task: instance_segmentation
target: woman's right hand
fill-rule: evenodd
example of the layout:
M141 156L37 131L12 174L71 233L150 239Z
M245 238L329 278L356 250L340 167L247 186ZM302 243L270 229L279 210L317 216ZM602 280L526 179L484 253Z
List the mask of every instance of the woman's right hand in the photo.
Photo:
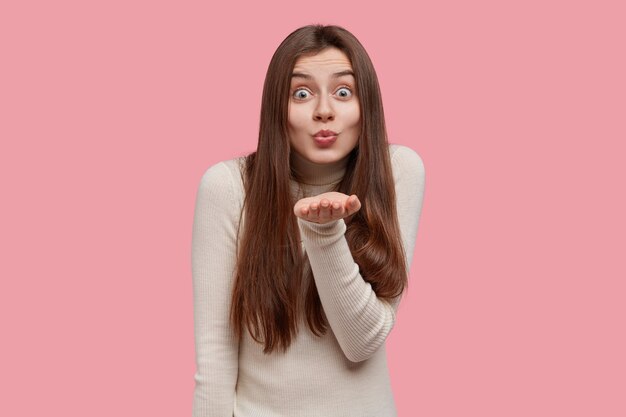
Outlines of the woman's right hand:
M294 214L298 217L311 222L322 224L338 220L349 216L357 212L361 207L360 201L356 195L349 196L345 194L337 192L329 192L301 199L294 205Z

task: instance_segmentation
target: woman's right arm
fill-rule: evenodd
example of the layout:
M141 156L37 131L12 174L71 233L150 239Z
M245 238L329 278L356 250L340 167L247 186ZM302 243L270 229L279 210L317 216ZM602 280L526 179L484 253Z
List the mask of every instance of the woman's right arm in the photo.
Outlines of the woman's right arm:
M232 417L238 371L238 345L229 323L229 313L236 258L236 239L239 208L235 205L235 191L233 178L228 167L223 161L210 167L202 177L197 194L193 223L191 258L192 266L194 325L196 360L195 387L193 401L193 417Z

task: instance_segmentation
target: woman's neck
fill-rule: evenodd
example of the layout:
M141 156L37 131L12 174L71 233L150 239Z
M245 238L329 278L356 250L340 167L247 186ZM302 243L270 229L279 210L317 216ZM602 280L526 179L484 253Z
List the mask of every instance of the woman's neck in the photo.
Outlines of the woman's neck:
M304 184L315 185L326 185L338 183L344 176L349 157L349 155L338 161L325 164L320 164L314 163L306 159L293 150L290 155L290 159L291 169L297 182Z

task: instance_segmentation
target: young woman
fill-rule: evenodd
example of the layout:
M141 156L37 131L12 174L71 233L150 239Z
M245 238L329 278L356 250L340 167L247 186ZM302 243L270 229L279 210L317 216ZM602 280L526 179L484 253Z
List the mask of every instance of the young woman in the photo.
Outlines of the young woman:
M258 148L254 153L215 164L204 173L198 191L193 224L192 255L196 365L193 415L197 417L308 416L314 417L357 416L387 417L396 415L386 360L385 341L395 322L398 304L407 284L424 192L424 165L419 155L408 147L388 144L380 91L374 68L364 48L352 34L338 26L309 25L293 32L281 43L270 62L263 90Z

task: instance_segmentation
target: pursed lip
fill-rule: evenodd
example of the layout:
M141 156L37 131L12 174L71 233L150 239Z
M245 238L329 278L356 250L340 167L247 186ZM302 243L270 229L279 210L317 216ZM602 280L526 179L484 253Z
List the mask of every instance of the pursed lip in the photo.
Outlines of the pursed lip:
M336 136L339 134L335 132L330 130L321 130L314 134L314 137L327 137Z

